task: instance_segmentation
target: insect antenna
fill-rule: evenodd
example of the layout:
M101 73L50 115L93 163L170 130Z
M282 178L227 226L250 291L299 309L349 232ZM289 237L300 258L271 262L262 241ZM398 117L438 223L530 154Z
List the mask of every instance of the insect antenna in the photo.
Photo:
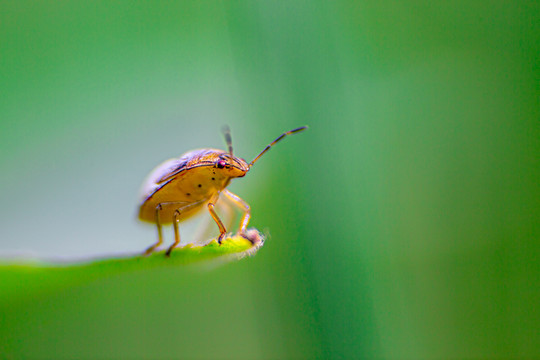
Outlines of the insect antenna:
M265 153L274 145L284 138L285 136L300 132L307 129L309 127L305 126L304 126L285 132L268 145L266 147L255 159L250 162L248 166L250 167Z
M228 146L228 151L231 157L233 156L233 151L231 134L230 129L226 124L224 127L223 125L222 131L226 142L227 148Z

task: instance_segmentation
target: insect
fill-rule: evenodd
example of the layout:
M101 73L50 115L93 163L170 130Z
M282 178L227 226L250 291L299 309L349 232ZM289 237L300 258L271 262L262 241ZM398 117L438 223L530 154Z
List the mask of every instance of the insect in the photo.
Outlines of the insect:
M166 161L153 170L144 182L141 194L142 201L139 210L139 220L156 224L158 233L158 241L145 251L146 255L150 254L163 243L162 225L173 224L175 238L173 243L164 255L170 256L171 251L180 243L179 223L197 213L206 207L219 229L218 243L220 244L227 232L225 227L215 210L215 205L221 193L244 213L240 221L239 233L245 237L246 230L251 216L250 206L238 196L226 189L232 179L245 176L255 162L273 146L286 136L306 130L308 126L303 126L283 133L266 147L249 163L243 159L233 155L232 141L229 128L224 126L223 131L228 151L213 149L202 149L190 151L177 158Z

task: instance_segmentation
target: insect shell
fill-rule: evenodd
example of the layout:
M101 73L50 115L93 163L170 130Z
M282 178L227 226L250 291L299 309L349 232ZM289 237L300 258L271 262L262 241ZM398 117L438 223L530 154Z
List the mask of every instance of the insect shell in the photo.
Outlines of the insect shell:
M239 233L247 238L245 235L251 214L249 205L239 197L226 189L232 179L245 176L255 162L274 145L286 136L307 129L302 127L285 132L267 146L255 159L248 163L243 159L233 156L232 142L229 129L225 126L224 133L228 151L213 149L201 149L188 152L176 159L171 159L163 163L151 172L144 183L141 193L141 203L139 209L139 220L156 224L158 231L158 241L146 250L145 254L150 254L163 243L162 225L173 224L175 238L174 242L168 249L165 255L169 256L173 248L179 244L180 238L178 223L199 212L206 207L219 228L220 234L217 240L220 244L227 231L214 208L219 197L222 193L228 203L239 208L244 213L240 222Z

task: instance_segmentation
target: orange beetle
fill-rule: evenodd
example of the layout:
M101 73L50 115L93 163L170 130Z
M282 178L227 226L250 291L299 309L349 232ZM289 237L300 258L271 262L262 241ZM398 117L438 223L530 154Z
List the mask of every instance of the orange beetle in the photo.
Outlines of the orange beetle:
M162 225L173 223L175 242L167 249L166 256L170 256L171 250L180 243L178 223L190 217L206 207L219 228L220 234L217 240L220 244L227 231L221 220L214 209L220 194L224 194L229 200L243 211L239 232L246 237L246 229L250 219L250 206L243 200L226 189L232 179L245 176L255 162L274 145L286 136L305 130L308 126L303 126L286 132L282 134L265 148L262 152L249 163L238 157L233 156L232 142L229 127L224 127L224 135L228 147L228 151L213 149L203 149L190 151L177 158L168 160L160 165L150 173L143 185L139 213L139 220L157 224L158 233L158 241L147 249L145 254L150 254L163 242Z

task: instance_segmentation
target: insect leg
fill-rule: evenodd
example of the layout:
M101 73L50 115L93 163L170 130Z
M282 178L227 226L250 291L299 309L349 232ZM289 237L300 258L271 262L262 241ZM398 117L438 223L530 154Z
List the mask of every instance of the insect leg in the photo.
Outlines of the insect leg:
M169 258L170 254L174 247L176 247L180 242L179 228L178 226L180 219L180 212L177 208L174 213L173 218L173 225L175 237L175 241L174 242L168 249L165 255Z
M220 245L222 240L226 234L226 229L221 220L215 211L215 203L218 199L219 195L219 193L212 197L212 198L208 204L208 209L210 213L210 214L218 226L220 231L220 234L218 238L218 242Z
M193 243L200 246L205 246L209 242L208 240L212 238L212 234L214 233L214 229L212 223L214 222L212 218L207 217L203 217L203 218L197 229L196 236L195 234ZM230 229L232 225L234 218L234 213L229 201L221 201L221 199L216 202L215 207L216 212L222 213L221 219L226 229Z
M180 242L179 225L181 213L201 205L205 201L203 200L199 201L182 206L176 208L173 215L173 227L175 236L175 240L173 244L169 247L165 254L165 256L169 257L172 251ZM159 205L173 205L186 204L186 202L164 202Z
M162 209L162 205L161 203L156 206L155 213L155 218L157 226L158 234L158 240L155 244L151 246L145 251L145 255L148 255L152 253L157 247L161 245L163 241L162 226L160 222L160 212Z
M178 202L163 202L158 204L155 209L155 222L157 226L158 232L158 240L155 244L151 246L145 251L145 255L151 254L155 249L161 245L163 241L163 237L161 219L161 212L164 206L175 205L179 206L181 204L186 204L186 202L180 201ZM199 206L201 203L200 201L198 202L182 206L178 208L178 211L188 209L195 206ZM175 225L178 226L176 221ZM175 215L176 217L176 212Z
M225 189L226 190L223 190L224 195L228 197L227 198L231 200L231 202L243 210L244 214L242 218L240 223L240 227L239 231L241 235L245 234L247 226L249 222L251 216L251 212L249 204L248 204L242 199L238 196L231 192Z

